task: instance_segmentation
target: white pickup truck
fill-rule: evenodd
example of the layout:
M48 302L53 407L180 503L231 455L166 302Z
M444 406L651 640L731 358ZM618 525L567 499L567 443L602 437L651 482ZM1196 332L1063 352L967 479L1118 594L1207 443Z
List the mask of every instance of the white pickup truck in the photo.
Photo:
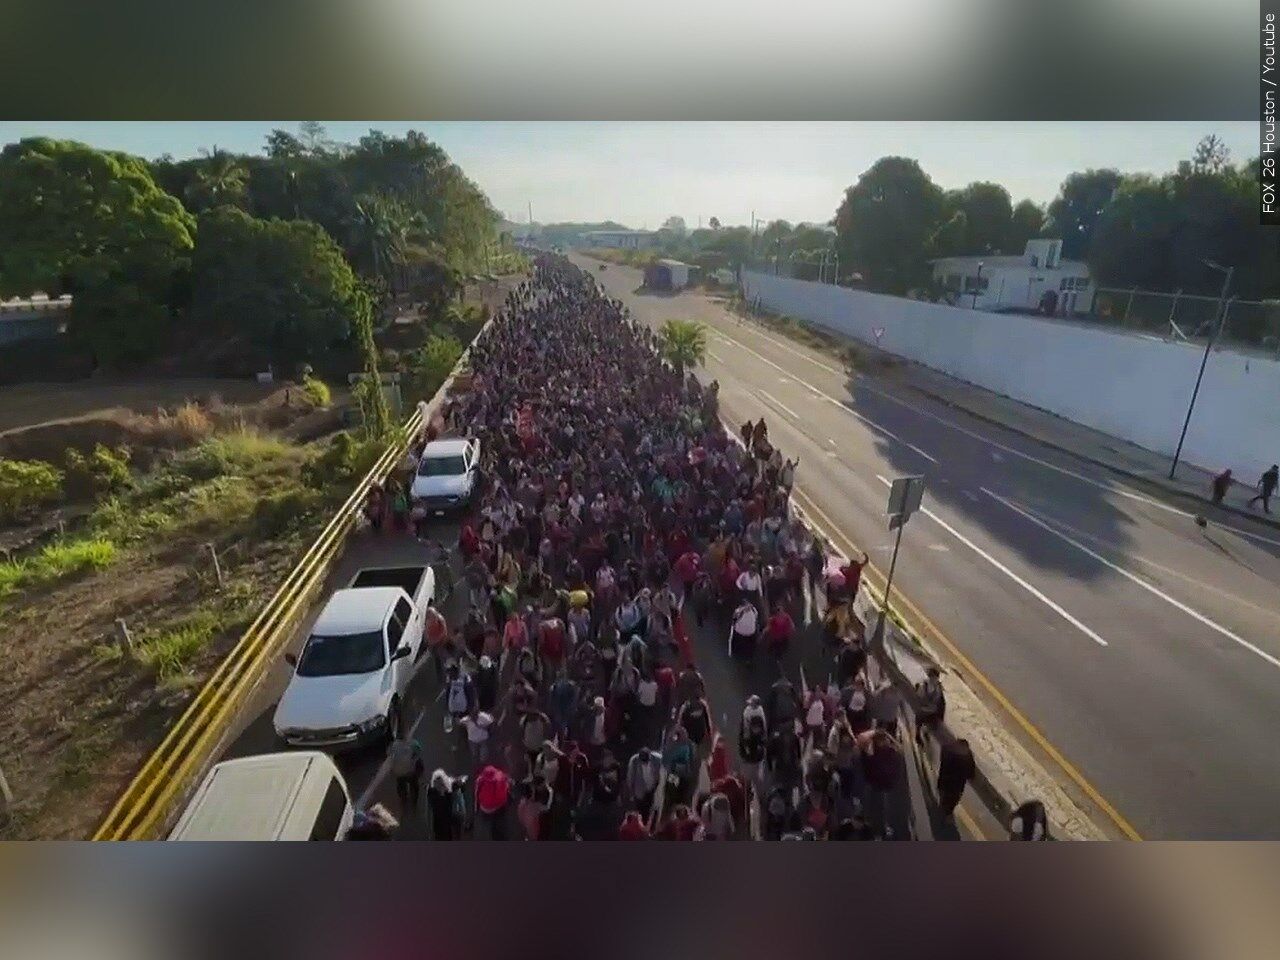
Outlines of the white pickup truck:
M411 486L411 498L430 512L442 513L448 510L465 508L470 502L474 489L479 461L479 440L455 438L432 441L425 446Z
M435 575L430 566L361 569L347 588L336 591L327 601L299 656L285 655L294 672L274 714L273 725L279 738L290 746L348 748L389 740L401 728L403 703L415 665L424 650L424 611L434 601Z

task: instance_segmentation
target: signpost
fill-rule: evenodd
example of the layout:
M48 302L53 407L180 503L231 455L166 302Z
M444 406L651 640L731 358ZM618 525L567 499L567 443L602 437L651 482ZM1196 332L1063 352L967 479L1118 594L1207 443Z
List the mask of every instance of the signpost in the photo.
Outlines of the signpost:
M891 485L888 501L889 529L897 531L891 562L886 581L881 613L873 635L873 645L878 649L882 647L893 580L903 529L912 514L920 509L926 480L921 475L896 478Z

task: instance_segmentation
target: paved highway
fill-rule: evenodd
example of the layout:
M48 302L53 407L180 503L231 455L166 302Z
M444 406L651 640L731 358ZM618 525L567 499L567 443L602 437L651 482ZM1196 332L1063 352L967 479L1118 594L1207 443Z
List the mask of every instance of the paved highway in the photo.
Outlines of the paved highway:
M941 405L888 376L849 378L836 361L733 316L701 293L642 294L640 271L576 258L639 318L655 326L669 318L695 318L711 326L706 372L721 383L722 407L734 424L763 415L782 450L801 457L797 478L801 504L842 538L870 551L873 563L886 569L892 542L883 517L888 479L909 473L927 476L926 510L907 527L895 582L926 617L925 640L961 651L1065 761L1046 763L1073 796L1115 835L1154 838L1280 838L1274 800L1280 793L1276 732L1280 727L1280 532L1242 520L1201 531L1183 509L1124 486L1106 471ZM1033 734L1009 720L1036 750Z

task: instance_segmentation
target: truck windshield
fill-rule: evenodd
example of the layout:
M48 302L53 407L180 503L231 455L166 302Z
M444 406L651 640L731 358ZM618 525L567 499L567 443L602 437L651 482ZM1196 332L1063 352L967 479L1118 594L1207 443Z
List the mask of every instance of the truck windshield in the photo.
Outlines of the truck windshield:
M382 631L333 636L314 635L309 638L298 664L297 675L313 677L368 673L382 668L385 663L385 650Z
M420 476L445 476L460 475L465 473L465 464L462 455L428 458L422 460L418 472Z

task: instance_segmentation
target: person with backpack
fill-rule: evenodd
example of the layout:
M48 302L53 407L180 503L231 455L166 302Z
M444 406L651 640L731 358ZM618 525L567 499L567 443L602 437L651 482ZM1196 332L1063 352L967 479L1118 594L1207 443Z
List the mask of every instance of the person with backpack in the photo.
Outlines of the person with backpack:
M551 721L546 714L536 710L524 713L519 719L522 746L530 769L534 768L538 755L552 733Z
M401 731L396 731L387 751L387 758L391 774L395 780L396 790L403 813L416 813L418 809L423 769L423 752L420 742Z
M661 753L666 773L665 793L668 803L687 800L695 785L698 769L696 752L684 725L677 724L673 729L669 741Z
M542 620L538 629L538 650L543 662L544 675L555 675L564 661L567 650L565 622L558 617L554 616Z
M688 700L680 707L676 719L678 726L687 732L688 738L700 756L710 748L710 735L712 731L712 714L708 703L703 697Z
M945 717L946 700L940 677L940 672L936 666L928 666L925 679L915 685L915 692L918 702L915 719L916 723L915 738L917 743L923 745L923 735L926 730L936 732L943 722Z
M486 765L480 772L475 781L475 802L478 820L485 828L485 832L490 840L506 840L506 824L511 788L510 780L505 772L493 765Z
M482 710L473 715L464 716L461 721L466 733L471 762L473 769L483 766L490 758L490 743L494 721L493 716L488 712Z
M741 719L739 733L739 753L744 777L758 790L762 785L762 765L766 759L767 737L767 722L765 712L757 694L749 697Z
M733 613L729 641L729 657L748 659L753 655L759 630L759 609L751 600L744 598L738 605Z
M565 737L576 719L580 705L580 695L578 686L569 676L566 670L562 668L556 680L551 686L548 699L554 736Z
M460 839L461 832L455 809L454 782L443 769L437 769L432 774L426 794L426 808L429 820L432 839L439 841L448 841Z
M484 654L480 659L473 679L476 695L477 707L479 711L493 714L498 700L499 670L493 658Z
M455 663L451 663L446 670L445 699L446 714L445 719L445 733L452 732L456 724L474 709L476 701L475 690L469 676Z
M724 794L712 793L702 804L700 815L702 827L701 839L726 841L733 839L737 829L730 807L728 799Z
M635 808L647 819L652 809L663 773L663 755L647 746L643 746L629 759L625 783L626 792Z
M782 725L793 725L799 718L802 704L799 695L791 681L786 676L780 676L771 686L764 704L769 730L775 733Z

